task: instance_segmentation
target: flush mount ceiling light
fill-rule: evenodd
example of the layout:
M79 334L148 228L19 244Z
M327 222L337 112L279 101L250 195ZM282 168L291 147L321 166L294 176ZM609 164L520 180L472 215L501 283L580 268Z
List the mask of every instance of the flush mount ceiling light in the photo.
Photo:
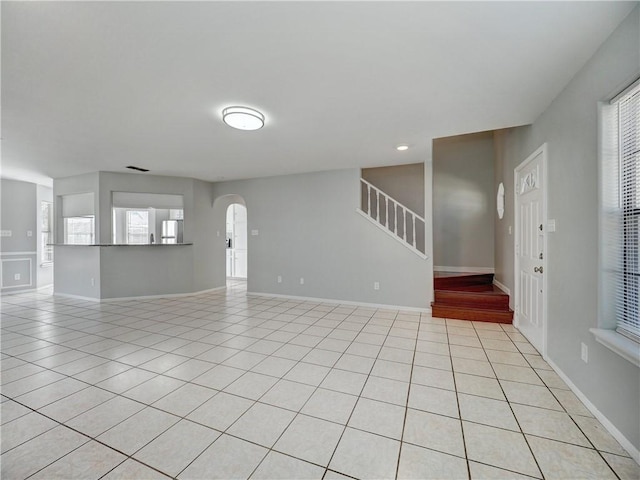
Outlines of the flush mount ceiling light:
M405 151L409 149L409 146L405 144L401 144L396 146L396 150L401 151Z
M225 108L222 112L222 118L225 123L231 127L242 130L258 130L264 126L265 117L262 113L252 108L240 106L232 106Z

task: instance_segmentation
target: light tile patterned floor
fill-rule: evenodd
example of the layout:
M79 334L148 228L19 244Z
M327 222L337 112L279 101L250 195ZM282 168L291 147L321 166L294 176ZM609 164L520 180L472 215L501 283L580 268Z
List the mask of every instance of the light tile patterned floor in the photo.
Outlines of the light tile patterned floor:
M193 478L317 479L364 478L381 479L606 478L639 479L640 469L513 326L439 319L420 313L247 296L243 282L231 282L227 291L180 298L94 303L35 293L5 296L2 300L2 439L1 472L3 479L40 478L118 479Z

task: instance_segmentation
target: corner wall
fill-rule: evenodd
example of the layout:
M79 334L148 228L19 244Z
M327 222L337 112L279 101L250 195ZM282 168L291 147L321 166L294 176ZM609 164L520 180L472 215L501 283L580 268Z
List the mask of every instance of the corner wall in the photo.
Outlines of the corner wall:
M547 262L548 330L548 357L636 449L640 449L640 369L595 341L589 329L598 325L598 102L605 101L630 83L640 72L640 7L636 7L631 13L533 125L500 132L496 137L497 169L496 182L504 181L506 206L504 219L496 222L496 278L514 291L514 238L507 230L514 225L514 211L513 170L543 143L548 142L548 218L557 220L557 232L548 234ZM589 347L589 363L580 360L581 341Z
M433 140L433 244L435 268L446 271L480 271L493 272L494 264L494 224L496 197L494 186L494 164L495 158L493 132L477 133L437 139Z

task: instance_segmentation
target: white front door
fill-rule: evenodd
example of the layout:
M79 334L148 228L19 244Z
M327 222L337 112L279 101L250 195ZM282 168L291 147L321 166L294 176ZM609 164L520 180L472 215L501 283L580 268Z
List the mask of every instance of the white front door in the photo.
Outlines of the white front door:
M546 144L537 150L520 165L515 170L515 274L516 294L515 298L516 318L515 325L530 342L542 355L546 355L545 288L544 274L545 254L546 214L545 195Z

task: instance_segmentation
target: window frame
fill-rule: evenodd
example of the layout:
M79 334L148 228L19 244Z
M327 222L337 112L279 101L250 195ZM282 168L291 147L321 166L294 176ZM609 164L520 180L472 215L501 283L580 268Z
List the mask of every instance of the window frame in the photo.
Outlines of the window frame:
M84 215L80 216L75 216L63 217L63 237L65 245L91 245L95 243L95 215ZM69 242L70 236L86 235L88 234L78 234L69 232L69 221L77 219L91 220L91 232L87 235L91 235L88 243L83 243Z
M640 198L640 182L636 180L631 185L634 194L623 193L623 141L620 129L621 124L620 105L630 94L640 95L640 76L609 101L599 103L599 202L600 206L599 223L599 307L598 328L589 329L598 342L640 368L640 339L633 333L622 331L619 324L620 312L619 293L623 291L626 299L630 265L637 269L639 252L629 250L637 249L640 232L640 206L629 208L623 201L628 198ZM634 291L629 295L633 299L640 299L640 281L631 286ZM634 241L629 241L629 235L634 237ZM634 269L633 276L638 274ZM640 137L640 131L635 134Z
M148 209L126 209L125 214L125 236L127 245L145 245L150 243L150 213ZM133 214L144 214L146 217L146 233L143 234L139 233L131 234L132 226L130 221ZM144 235L143 241L139 242L135 242L131 241L131 235L139 236ZM138 226L133 226L133 228L141 228Z
M42 200L40 205L41 221L40 241L41 247L41 266L45 267L53 265L53 245L54 241L53 220L53 202ZM47 213L45 216L44 208L46 204L47 208Z

